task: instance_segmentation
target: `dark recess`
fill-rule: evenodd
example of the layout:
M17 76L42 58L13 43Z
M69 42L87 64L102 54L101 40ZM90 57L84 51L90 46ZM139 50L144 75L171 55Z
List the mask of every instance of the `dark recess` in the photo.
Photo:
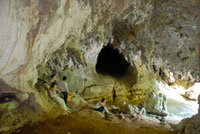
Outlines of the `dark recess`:
M100 52L97 59L96 70L98 73L107 74L113 76L122 76L126 74L127 70L130 65L125 59L123 55L116 49L114 49L112 45L109 42L106 47L105 45Z

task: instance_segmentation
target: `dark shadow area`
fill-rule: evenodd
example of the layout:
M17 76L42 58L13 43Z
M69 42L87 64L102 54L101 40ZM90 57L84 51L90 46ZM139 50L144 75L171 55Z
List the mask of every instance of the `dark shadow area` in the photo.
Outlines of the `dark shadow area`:
M17 99L14 93L2 93L4 94L0 94L0 104L3 103L9 102L13 100L17 100Z
M21 94L19 92L21 91L16 91L18 90L14 88L9 85L1 79L0 80L0 104L13 101L18 101L18 99L16 95L17 93Z
M97 59L96 70L98 73L107 74L113 76L121 76L125 75L125 74L127 70L130 65L125 59L123 55L116 49L115 50L109 42L106 47L105 45L100 52Z

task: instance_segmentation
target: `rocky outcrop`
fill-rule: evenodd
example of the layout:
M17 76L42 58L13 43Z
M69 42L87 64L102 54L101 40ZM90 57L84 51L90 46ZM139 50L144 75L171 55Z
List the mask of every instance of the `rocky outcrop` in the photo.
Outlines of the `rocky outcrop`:
M71 76L68 82L71 90L79 92L86 98L93 98L100 95L95 91L99 88L93 88L92 84L96 84L96 81L101 81L97 86L102 88L105 82L102 81L102 77L97 76L95 69L96 59L104 43L107 42L110 32L110 22L114 16L119 17L127 9L128 9L130 5L137 6L138 3L134 1L129 1L123 2L118 0L116 1L101 1L97 2L91 1L81 1L63 0L51 1L53 0L43 1L39 0L35 1L30 0L26 1L8 1L4 0L0 2L1 10L0 15L1 19L0 34L1 45L0 54L0 77L8 84L14 88L11 93L21 91L19 92L31 94L37 98L32 100L32 108L37 107L36 103L40 106L41 110L52 111L45 106L53 104L48 104L43 97L44 95L38 93L34 86L38 78L47 78L48 76L43 77L41 71L46 66L51 67L56 65L59 69L60 60L52 58L46 65L46 63L51 57L55 57L53 53L60 47L62 48L58 50L67 50L70 57L68 61L64 61L64 65L62 69L68 71L66 72L61 72L63 75L67 73L67 76ZM7 123L3 123L2 128L6 127L10 129L13 129L22 125L25 123L19 114L15 114L16 117L11 118ZM108 92L103 93L102 96L108 95L111 98L113 89L107 84ZM11 122L19 117L18 124L16 125ZM113 78L107 78L110 79L108 83L115 83ZM82 74L80 73L87 71L90 75ZM3 112L2 115L10 116ZM53 64L48 65L51 61L52 60ZM83 61L87 59L87 64ZM28 107L25 111L29 112ZM89 41L85 40L89 37ZM28 100L32 97L28 96ZM9 129L1 129L1 131L5 130ZM94 78L89 76L94 75ZM84 86L80 86L84 83ZM5 91L2 93L6 93L6 89ZM31 120L29 117L27 120ZM38 74L38 69L39 71L39 77ZM60 53L55 53L56 55ZM89 94L93 92L94 94Z
M160 94L158 95L157 96L155 92L152 92L147 98L147 99L144 104L144 106L146 109L148 113L152 114L156 114L161 116L165 116L168 115L167 108L167 104L166 95L162 93L158 93Z
M199 128L200 122L199 117L200 119L200 114L196 114L198 115L194 115L193 117L182 120L180 124L178 126L176 130L181 134L198 134L200 131L200 126Z
M48 97L43 95L36 92L35 93L25 92L20 91L14 88L13 88L1 80L0 81L0 95L1 93L0 100L0 109L1 117L0 124L1 124L0 128L0 132L9 131L11 131L27 123L33 123L37 121L42 120L49 118L54 118L61 114L65 114L65 113L56 103L52 103L52 102Z
M88 36L94 35L94 39L100 44L107 41L108 37L116 37L120 42L124 41L126 42L117 45L131 64L132 53L141 51L141 54L143 62L147 60L151 64L156 60L155 64L159 67L163 64L185 63L185 65L176 66L177 70L172 66L172 70L182 73L185 71L180 71L183 66L192 71L195 70L195 66L187 66L189 65L194 65L195 62L193 53L194 55L194 40L190 40L194 36L196 28L195 21L195 16L176 1L172 2L164 2L147 1L143 2L129 1L125 1L95 2L76 2L62 0L54 1L47 1L49 2L37 1L25 1L17 2L1 1L2 6L1 19L1 40L2 46L0 75L3 80L20 89L25 89L27 90L32 88L37 79L37 73L36 66L47 61L52 53L62 45L65 44L73 48L77 48L86 44L81 43L82 39L87 38L86 34L90 33ZM173 49L174 43L179 44L179 52L177 49ZM177 51L169 55L167 54L168 50L173 50ZM165 57L162 60L167 62L159 62L161 57ZM178 62L179 59L186 60L186 62ZM158 57L147 59L149 58L155 55ZM195 2L190 5L194 6ZM183 4L184 6L188 6L187 4ZM19 17L11 17L13 16L21 16ZM147 54L146 52L152 52ZM8 40L9 38L13 40Z
M121 112L131 114L135 117L137 117L139 115L145 115L146 114L146 110L144 108L140 109L136 106L133 105L133 106L129 104L128 104L124 101L123 100L120 104L120 110Z

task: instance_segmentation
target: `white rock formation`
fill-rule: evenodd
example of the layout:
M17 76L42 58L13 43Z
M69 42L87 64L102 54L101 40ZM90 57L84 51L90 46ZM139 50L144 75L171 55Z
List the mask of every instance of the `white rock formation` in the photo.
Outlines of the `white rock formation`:
M148 113L152 114L156 114L162 116L166 116L168 114L167 109L167 104L166 95L162 93L159 93L158 95L154 92L152 92L147 98L146 102L144 103L144 107L145 107Z

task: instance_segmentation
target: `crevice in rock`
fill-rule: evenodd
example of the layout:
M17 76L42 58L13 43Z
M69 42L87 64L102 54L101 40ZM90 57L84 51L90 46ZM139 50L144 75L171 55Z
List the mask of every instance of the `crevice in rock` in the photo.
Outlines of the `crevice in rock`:
M113 105L115 105L117 95L116 94L115 86L116 84L116 79L114 84L112 93Z
M15 94L13 93L2 93L4 94L0 94L0 105L2 103L9 102L13 100L16 100L17 99Z
M93 87L99 86L97 84L93 84L85 87L84 88L82 92L82 95L84 95L86 89Z

